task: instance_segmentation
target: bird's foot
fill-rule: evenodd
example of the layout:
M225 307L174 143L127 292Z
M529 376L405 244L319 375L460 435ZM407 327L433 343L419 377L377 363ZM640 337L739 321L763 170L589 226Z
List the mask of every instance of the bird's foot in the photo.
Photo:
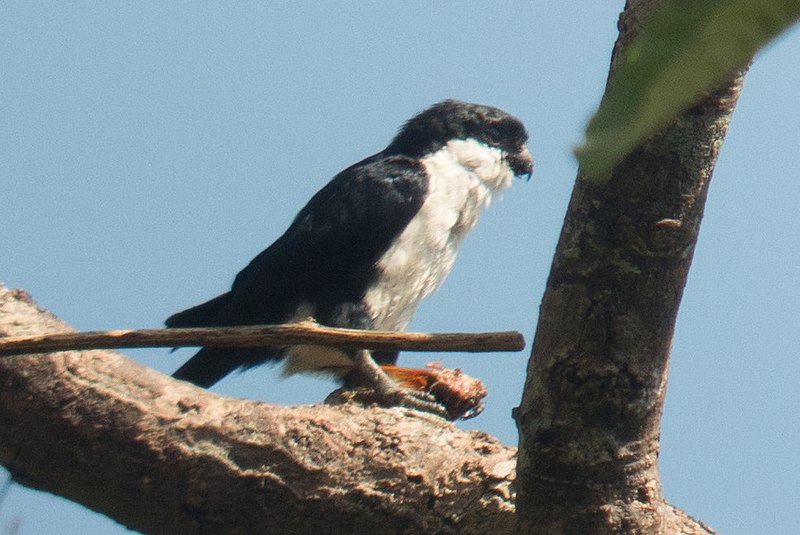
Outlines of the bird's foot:
M381 392L375 391L379 395L383 405L390 406L400 406L433 414L442 418L451 419L446 407L439 402L434 395L424 391L412 390L395 385L391 389Z
M380 392L375 388L362 386L349 387L345 386L334 391L325 400L326 404L335 405L353 403L365 406L376 405L387 407L403 407L435 415L443 418L452 420L447 409L430 394L422 391L417 391L396 386L392 390Z
M347 401L374 403L387 407L400 406L430 413L441 417L450 419L447 408L437 400L434 395L422 389L411 389L402 387L383 370L374 360L369 351L361 350L355 354L355 369L358 375L359 381L364 387L353 389L340 389L331 394L326 401L332 403Z

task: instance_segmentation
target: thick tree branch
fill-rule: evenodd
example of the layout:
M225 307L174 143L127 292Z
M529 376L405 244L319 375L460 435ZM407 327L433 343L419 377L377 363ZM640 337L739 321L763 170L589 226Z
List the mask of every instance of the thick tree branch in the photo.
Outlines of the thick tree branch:
M516 416L521 435L518 471L518 510L522 533L708 533L712 530L691 520L664 502L657 468L660 418L664 401L668 359L677 312L696 243L711 174L743 80L742 71L640 147L615 169L608 184L592 183L578 176L542 302L523 401ZM641 21L657 2L630 0L620 20L621 32L614 57L624 54L624 47L639 30Z
M282 407L221 397L141 366L113 351L66 352L0 359L0 461L18 482L72 499L139 531L157 533L511 533L513 513L511 484L514 473L514 450L481 433L462 431L442 419L404 409L361 408L353 405ZM25 293L0 287L0 335L11 336L70 332L70 328L48 313L36 308Z
M196 346L239 347L279 346L295 344L316 344L357 349L384 350L478 352L521 351L526 344L520 332L509 331L474 333L425 333L382 331L370 331L327 327L311 322L289 324L243 327L120 330L41 335L0 339L0 357L19 354L74 350L123 348Z

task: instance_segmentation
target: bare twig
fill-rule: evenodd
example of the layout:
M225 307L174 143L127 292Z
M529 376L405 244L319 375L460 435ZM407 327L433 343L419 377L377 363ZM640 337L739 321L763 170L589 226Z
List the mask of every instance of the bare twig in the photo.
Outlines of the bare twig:
M297 344L315 344L339 347L384 350L475 352L519 351L525 348L524 338L519 332L511 331L476 333L423 333L380 331L369 331L326 327L310 322L263 326L99 331L18 337L0 338L0 356L73 350L124 348L201 346L234 347L283 346Z

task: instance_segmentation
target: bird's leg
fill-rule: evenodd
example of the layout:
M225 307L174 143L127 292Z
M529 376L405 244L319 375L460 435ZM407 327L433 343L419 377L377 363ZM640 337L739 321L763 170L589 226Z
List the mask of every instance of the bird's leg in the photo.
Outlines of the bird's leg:
M434 414L444 418L448 418L448 413L445 407L437 401L433 395L421 390L410 390L399 386L397 382L387 375L375 361L368 350L357 350L354 356L355 368L365 382L375 389L377 396L386 404L392 406L402 406Z

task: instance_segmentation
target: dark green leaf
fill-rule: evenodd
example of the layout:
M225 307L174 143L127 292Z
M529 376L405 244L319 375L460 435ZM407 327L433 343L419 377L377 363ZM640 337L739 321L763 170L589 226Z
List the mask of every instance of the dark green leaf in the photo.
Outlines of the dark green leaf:
M607 177L615 165L653 132L695 102L698 98L721 82L736 69L746 64L756 51L796 21L800 15L800 0L674 0L665 3L662 10L649 21L639 38L630 45L621 63L613 74L601 106L587 127L585 144L576 150L583 174L596 179Z

